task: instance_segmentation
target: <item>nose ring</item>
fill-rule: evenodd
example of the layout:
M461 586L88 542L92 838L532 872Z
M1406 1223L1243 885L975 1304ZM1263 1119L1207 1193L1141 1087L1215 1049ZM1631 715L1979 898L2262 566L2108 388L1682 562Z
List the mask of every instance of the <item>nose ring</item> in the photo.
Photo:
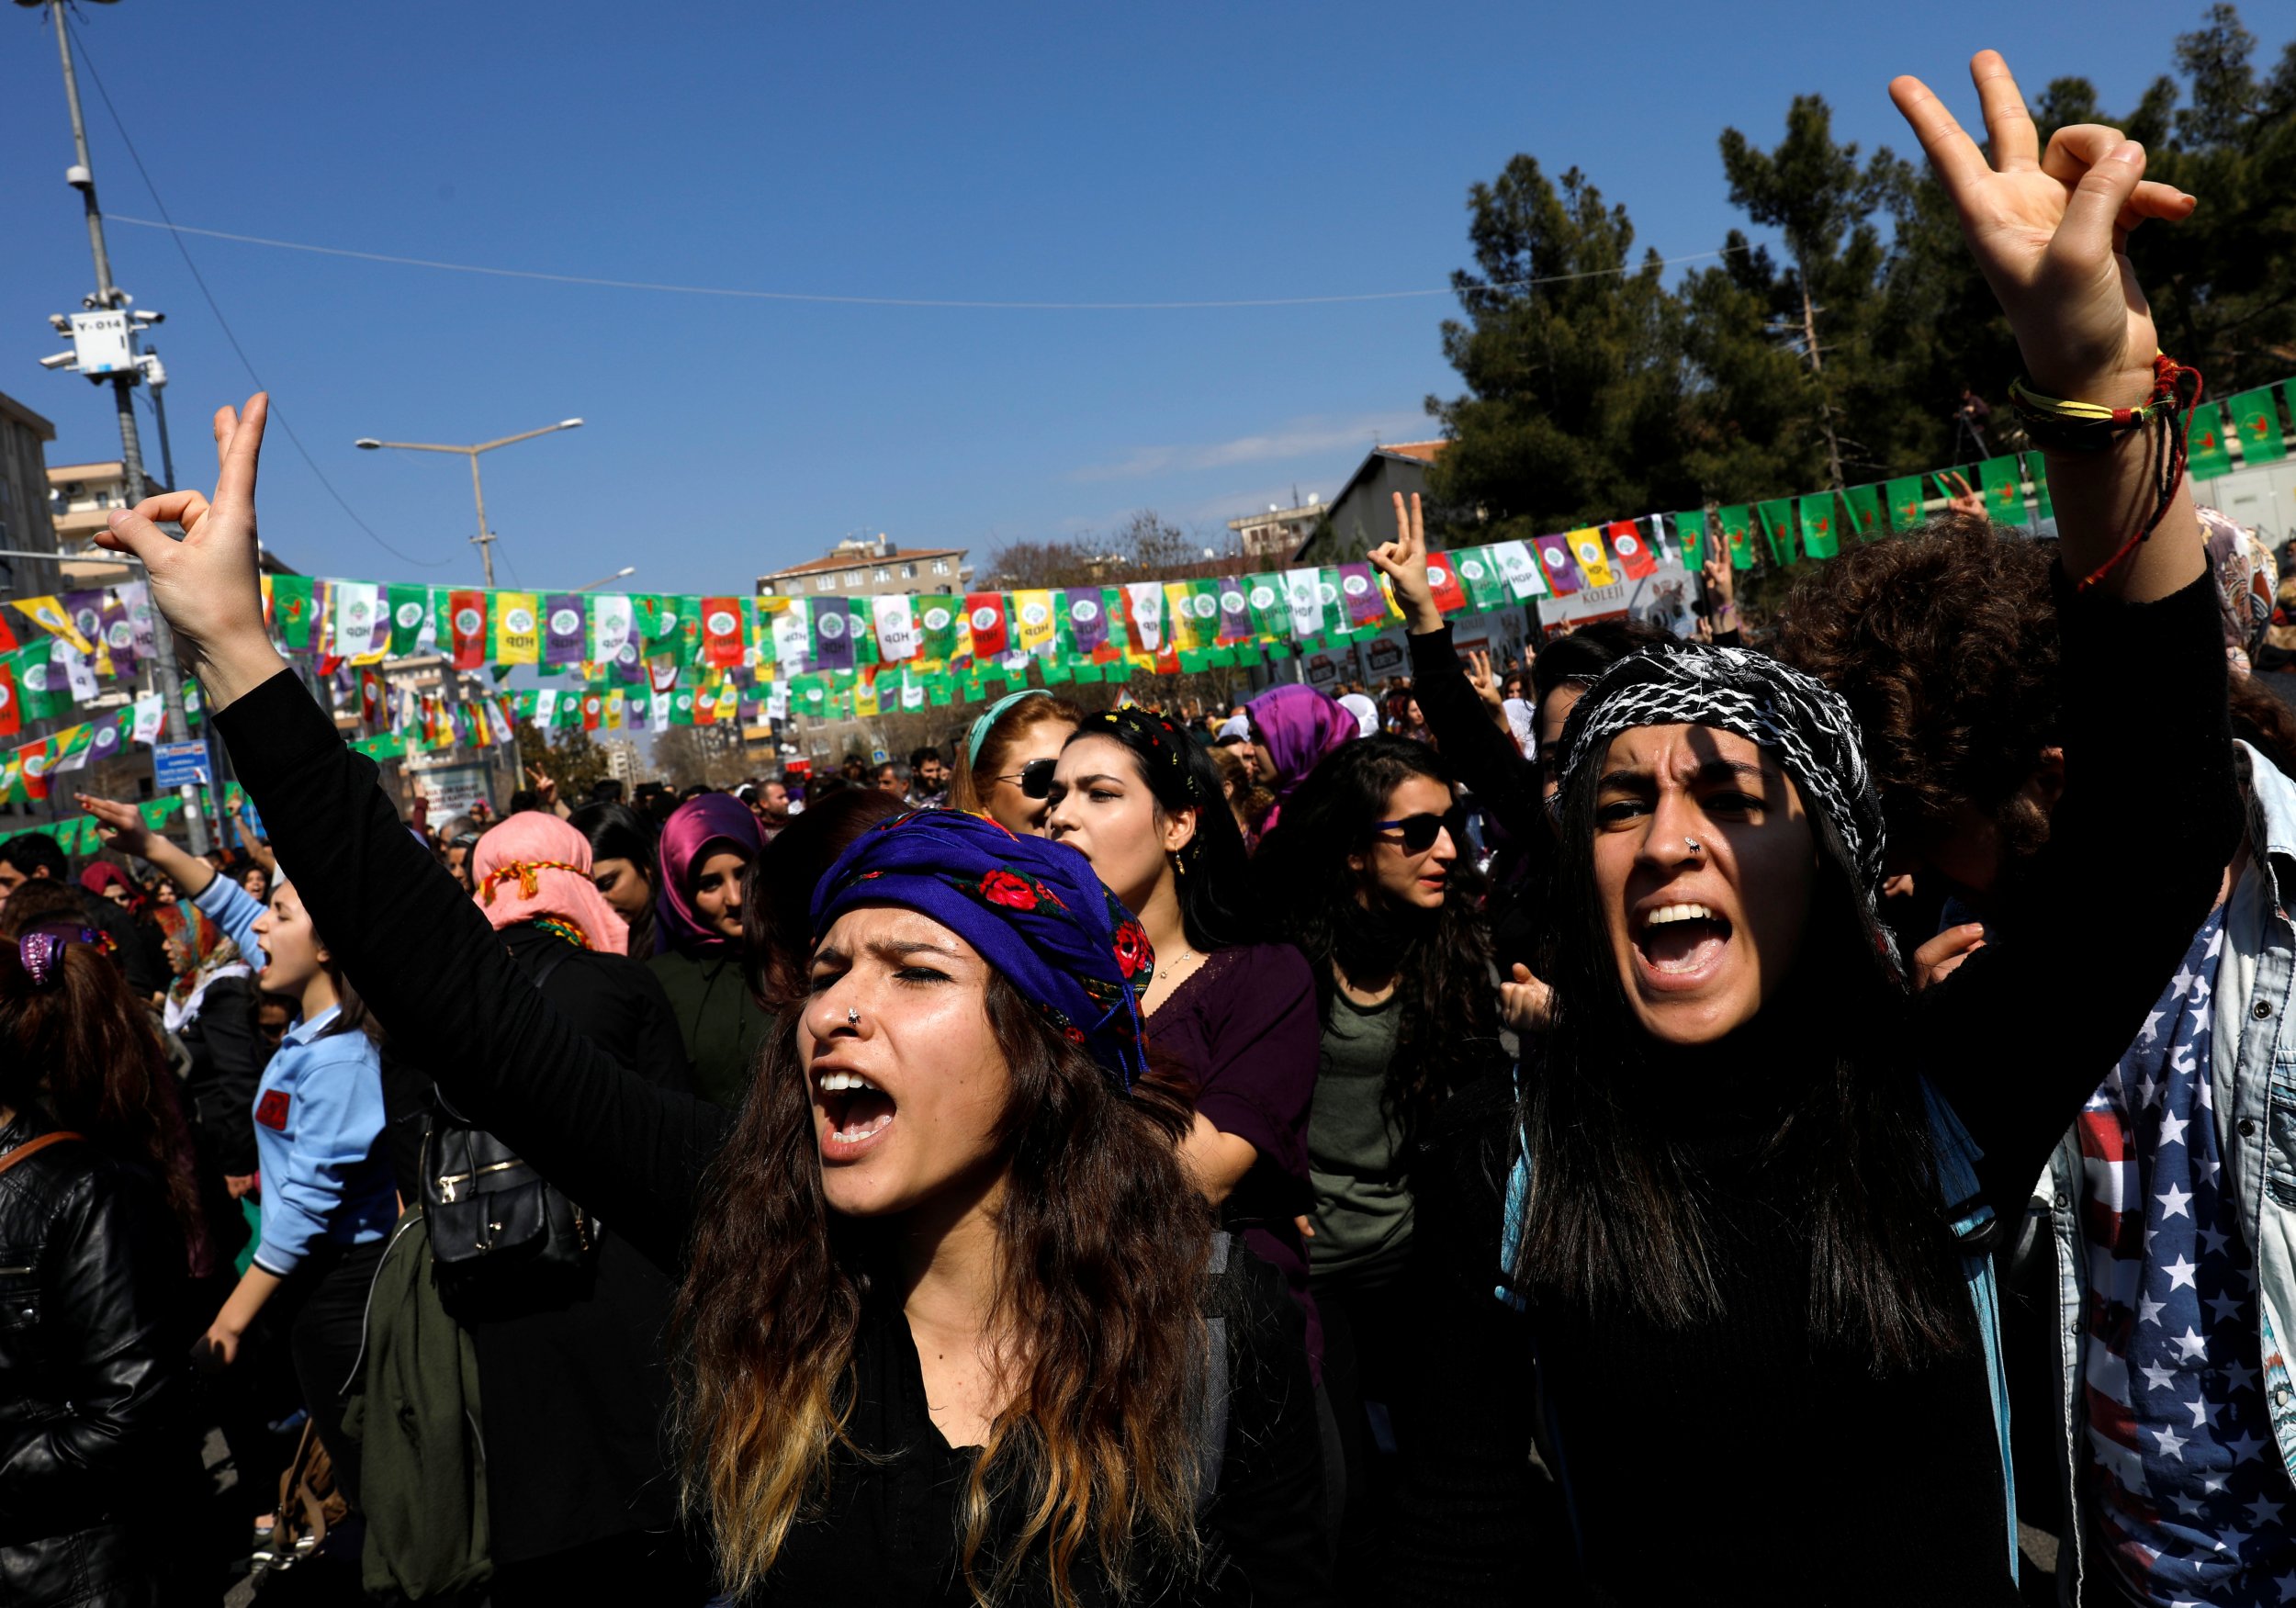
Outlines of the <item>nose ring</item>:
M860 1019L860 1013L857 1008L849 1006L846 1017L849 1025L856 1025Z
M1697 856L1704 852L1703 845L1695 838L1685 835L1683 840L1687 852L1693 856Z

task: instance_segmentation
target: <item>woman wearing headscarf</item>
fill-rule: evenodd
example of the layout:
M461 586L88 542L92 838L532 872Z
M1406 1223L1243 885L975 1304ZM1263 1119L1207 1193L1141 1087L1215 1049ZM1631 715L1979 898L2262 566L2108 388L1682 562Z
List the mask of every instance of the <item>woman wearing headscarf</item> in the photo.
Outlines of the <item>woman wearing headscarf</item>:
M1405 1520L1419 1543L1391 1582L1400 1601L1510 1602L1556 1571L1511 1543L1535 1435L1561 1484L1587 1582L1573 1599L2014 1605L2020 1550L1990 1251L2024 1217L2033 1181L2185 961L2242 833L2216 590L2176 455L2182 410L2170 405L2053 450L2049 476L2057 511L2065 788L2033 870L2029 918L1917 996L1875 910L1886 845L1849 706L1820 683L1744 649L1691 647L1628 657L1586 691L1562 736L1558 1012L1512 1109L1465 1109L1421 1226L1454 1294L1417 1313L1452 1367L1502 1386L1418 1473ZM2116 232L2134 217L2183 217L2191 198L2140 181L2143 149L2099 127L2060 130L2043 166L2022 96L1997 54L1973 62L1998 172L1918 80L1894 83L2018 339L2035 393L2092 404L2102 421L2175 383ZM2228 1542L2218 1601L2261 1595ZM2230 1348L2191 1333L2192 1393ZM2141 743L2147 772L2177 777L2175 790L2133 784L2124 756ZM2169 1456L2182 1421L2112 1456ZM1746 1546L1770 1519L1792 1525L1791 1545ZM2118 1422L2144 1422L2166 1403L2122 1397ZM2153 1271L2127 1296L2147 1306L2175 1277ZM2119 1301L2106 1330L2128 1333L2146 1320ZM1684 1446L1684 1429L1711 1433L1711 1456Z
M705 792L678 807L664 824L658 845L655 917L661 950L648 961L670 1004L688 1058L693 1092L731 1110L742 1107L770 1020L745 984L742 943L745 872L764 846L755 815L730 794Z
M536 1288L507 1268L497 1280L481 1265L460 1288L455 1310L473 1337L478 1372L493 1591L501 1602L674 1600L693 1584L676 1526L675 1479L658 1434L671 1399L663 1343L675 1287L609 1219L598 1230L586 1278ZM653 970L625 955L626 924L594 885L590 843L564 819L531 810L511 815L482 836L470 860L476 904L533 988L590 1043L653 1088L689 1089L686 1058L668 999Z
M1297 683L1272 688L1244 705L1256 782L1276 793L1278 803L1330 752L1362 735L1357 716L1319 690ZM1263 823L1263 831L1274 827L1273 815Z

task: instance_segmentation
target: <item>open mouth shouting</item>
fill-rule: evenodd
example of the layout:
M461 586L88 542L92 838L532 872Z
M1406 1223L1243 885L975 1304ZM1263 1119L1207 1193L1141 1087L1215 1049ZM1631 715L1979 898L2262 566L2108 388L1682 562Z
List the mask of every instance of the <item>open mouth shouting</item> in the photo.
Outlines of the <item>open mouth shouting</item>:
M896 1118L897 1105L895 1098L861 1073L838 1066L816 1064L814 1070L815 1104L824 1116L819 1142L824 1163L848 1163L858 1160L878 1145Z
M1671 992L1695 989L1713 979L1725 961L1734 931L1731 922L1705 903L1680 901L1659 905L1638 914L1632 939L1643 984L1653 990Z

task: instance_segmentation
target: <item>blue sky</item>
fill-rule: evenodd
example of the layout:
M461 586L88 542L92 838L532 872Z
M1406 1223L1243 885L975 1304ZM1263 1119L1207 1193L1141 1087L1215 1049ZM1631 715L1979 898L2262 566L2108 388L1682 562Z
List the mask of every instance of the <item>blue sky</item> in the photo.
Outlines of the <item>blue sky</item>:
M401 255L580 275L865 297L1074 301L1235 299L1437 289L1465 259L1465 192L1519 151L1587 172L1662 253L1712 252L1732 224L1715 141L1726 124L1773 143L1794 93L1826 93L1842 136L1911 150L1884 91L1894 72L1920 73L1974 122L1965 59L1990 44L2028 78L2088 74L2113 107L2131 104L2201 8L2087 0L2077 6L1775 5L955 6L403 3L386 6L128 0L82 7L79 32L174 219L206 229ZM856 532L974 548L1109 528L1144 506L1208 536L1255 506L1335 489L1372 440L1431 435L1423 398L1456 388L1437 343L1447 296L1316 307L1142 311L1034 311L838 306L677 295L464 275L195 238L186 242L239 340L328 478L401 560L363 534L281 436L265 454L264 538L299 568L343 577L474 582L467 478L456 459L355 451L356 436L474 442L580 414L588 426L490 456L486 480L503 584L573 586L632 564L634 590L728 590ZM57 422L51 463L118 455L107 395L33 365L60 343L43 324L92 285L53 42L38 12L0 9L0 388ZM179 479L208 478L207 411L252 388L167 236L122 222L110 231L116 275L141 306L162 309ZM100 195L108 213L158 216L99 96L83 77ZM2289 33L2287 13L2248 6L2268 62Z

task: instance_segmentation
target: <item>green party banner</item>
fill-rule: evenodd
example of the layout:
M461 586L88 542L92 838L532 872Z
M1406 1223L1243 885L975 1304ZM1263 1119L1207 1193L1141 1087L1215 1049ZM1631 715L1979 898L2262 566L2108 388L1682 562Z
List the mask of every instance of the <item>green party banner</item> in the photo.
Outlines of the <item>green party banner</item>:
M1477 546L1464 549L1454 555L1454 568L1464 581L1473 608L1479 612L1490 612L1504 607L1510 598L1494 557L1488 547Z
M2192 410L2188 433L2188 465L2190 475L2196 480L2216 478L2229 471L2231 465L2230 452L2223 437L2222 411L2214 402L2203 401Z
M1925 500L1920 475L1891 478L1885 483L1885 511L1892 532L1902 533L1919 526L1923 518Z
M1885 523L1880 488L1869 484L1847 488L1841 495L1848 509L1851 527L1862 541L1871 541L1885 534L1887 528Z
M1676 536L1683 552L1685 568L1696 572L1704 568L1706 526L1704 508L1674 514L1673 521Z
M2024 502L2019 462L2012 454L1986 459L1978 466L1978 482L1984 493L1988 517L1996 523L2020 524L2025 523Z
M433 618L432 589L425 586L393 583L387 587L387 602L390 624L389 651L395 656L409 656L415 652L426 621Z
M2024 467L2033 484L2038 518L2051 520L2054 518L2043 455L2036 450L2023 455Z
M1773 562L1779 565L1789 565L1795 559L1793 528L1793 500L1787 497L1764 500L1757 505L1757 512Z
M1733 568L1742 570L1750 568L1755 561L1751 540L1750 511L1747 505L1728 505L1718 509L1716 517L1722 538L1728 549Z
M927 594L917 598L914 611L920 641L920 657L927 660L946 660L955 654L958 641L959 606L957 598L947 594ZM934 690L929 686L929 698Z
M1799 526L1803 550L1812 558L1830 558L1839 552L1838 539L1834 530L1835 512L1834 499L1830 492L1815 496L1804 496L1798 502Z
M2233 396L2226 403L2241 443L2244 463L2259 464L2279 461L2286 455L2285 439L2271 388L2268 387L2256 388Z

